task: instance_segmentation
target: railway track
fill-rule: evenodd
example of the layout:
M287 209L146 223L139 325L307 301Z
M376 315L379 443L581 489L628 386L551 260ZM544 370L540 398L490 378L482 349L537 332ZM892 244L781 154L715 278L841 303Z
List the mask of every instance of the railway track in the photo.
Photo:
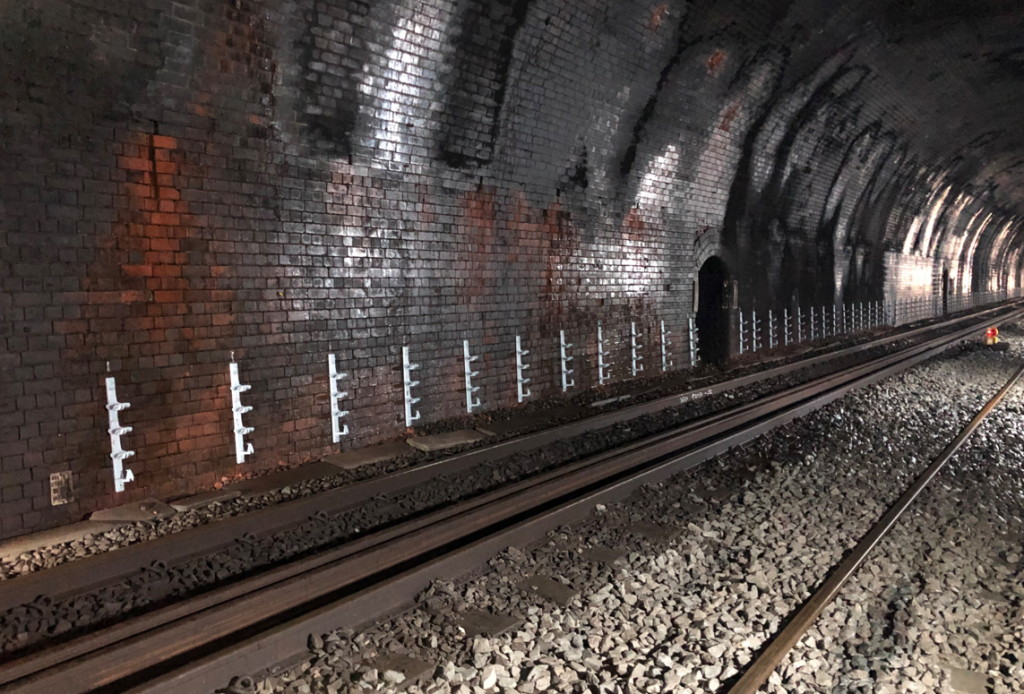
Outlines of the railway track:
M464 573L507 546L529 543L550 529L586 517L595 505L622 498L640 485L662 480L836 399L852 389L873 383L929 358L989 325L972 317L950 332L863 364L859 364L626 445L417 516L339 546L266 571L0 665L3 692L87 692L203 692L224 686L233 673L253 672L304 652L307 634L323 632L340 624L358 624L398 607L435 578ZM682 394L632 407L631 416L621 410L586 420L623 421L643 409L678 405ZM568 431L585 429L585 423L573 423L555 430L505 442L493 448L571 435ZM469 467L476 451L451 460ZM1000 320L1020 319L1024 310L1015 309ZM69 567L62 579L75 575Z
M755 694L792 649L839 594L843 587L867 559L870 553L890 531L915 500L985 419L1024 375L1023 364L947 446L915 480L838 565L833 568L828 577L815 592L790 618L787 624L771 641L728 692L728 694Z

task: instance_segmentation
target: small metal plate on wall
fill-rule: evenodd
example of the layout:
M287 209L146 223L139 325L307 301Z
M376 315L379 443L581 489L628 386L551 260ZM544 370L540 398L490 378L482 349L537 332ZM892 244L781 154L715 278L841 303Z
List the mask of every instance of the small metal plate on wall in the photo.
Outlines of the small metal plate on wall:
M56 506L65 504L74 500L71 471L51 473L50 478L50 487L51 505Z

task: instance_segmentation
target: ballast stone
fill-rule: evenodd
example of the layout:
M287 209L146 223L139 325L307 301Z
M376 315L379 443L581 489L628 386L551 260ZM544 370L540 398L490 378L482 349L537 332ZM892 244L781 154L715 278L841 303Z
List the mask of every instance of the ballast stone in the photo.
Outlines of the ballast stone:
M119 527L122 522L102 522L90 520L10 539L0 544L0 559L13 559L22 554L65 543L75 543L95 535L99 535Z

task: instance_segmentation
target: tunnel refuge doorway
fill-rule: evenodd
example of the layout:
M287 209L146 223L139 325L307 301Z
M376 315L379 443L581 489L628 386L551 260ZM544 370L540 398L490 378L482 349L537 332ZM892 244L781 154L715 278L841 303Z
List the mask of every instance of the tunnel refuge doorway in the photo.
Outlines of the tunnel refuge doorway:
M701 359L706 362L720 364L727 360L729 349L729 301L731 294L731 286L726 264L720 259L713 256L704 262L699 271L698 278L698 308L696 316L696 324L699 336L699 351Z
M945 314L948 312L948 294L950 282L949 279L949 271L945 267L942 271L941 297L942 299L942 313Z

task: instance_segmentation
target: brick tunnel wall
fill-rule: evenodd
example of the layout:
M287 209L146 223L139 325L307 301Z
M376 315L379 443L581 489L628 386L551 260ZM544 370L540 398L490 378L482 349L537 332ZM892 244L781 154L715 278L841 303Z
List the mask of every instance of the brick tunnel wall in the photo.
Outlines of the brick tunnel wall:
M0 262L0 489L0 535L9 536L78 519L96 509L149 496L169 498L209 488L224 474L298 463L339 450L331 441L326 358L332 352L349 375L345 449L394 438L404 433L401 346L417 361L423 423L464 415L462 339L481 357L477 381L485 410L516 404L515 335L531 350L533 398L560 396L559 330L574 344L577 387L595 384L597 322L617 338L614 380L626 379L629 324L638 323L647 364L657 364L660 320L683 346L697 268L711 254L723 258L739 282L741 306L762 308L931 294L943 266L961 292L1017 286L1020 261L1015 219L913 147L899 87L878 68L877 41L848 42L845 26L860 21L856 3L832 12L827 31L814 30L818 2L701 3L588 0L190 0L149 3L37 0L0 7ZM121 414L136 481L114 494L103 384L108 373L131 408ZM235 466L227 371L232 357L238 362L255 453L240 469ZM75 501L51 507L48 476L71 470Z

